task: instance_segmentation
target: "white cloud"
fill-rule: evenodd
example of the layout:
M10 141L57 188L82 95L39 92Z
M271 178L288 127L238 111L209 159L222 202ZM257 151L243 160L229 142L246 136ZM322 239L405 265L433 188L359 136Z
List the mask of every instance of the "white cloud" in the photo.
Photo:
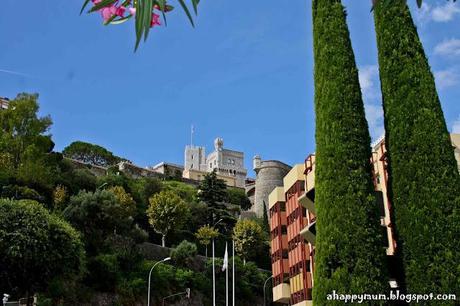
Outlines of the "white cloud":
M381 103L381 96L378 65L367 65L369 66L364 66L359 69L359 79L363 96L365 103L366 118L368 122L369 126L370 133L373 140L377 139L379 137L384 133L383 114L383 109Z
M366 103L365 105L366 117L367 121L368 121L371 138L374 140L381 136L384 132L383 113L383 109L381 105L379 104L370 103Z
M454 120L454 122L452 126L452 133L460 134L458 133L460 133L460 114L455 122Z
M445 5L438 6L434 8L431 15L433 20L437 22L447 22L451 20L455 17L455 15L460 13L460 8L457 4L452 1L448 1Z
M449 39L451 40L446 40L442 42L435 46L434 53L440 55L455 56L459 56L460 54L460 39Z
M378 84L379 84L378 73L378 65L367 65L369 66L364 66L359 69L359 78L361 89L363 95L365 100L374 100L380 98L380 90Z
M416 19L419 23L423 24L430 20L431 18L431 6L429 5L425 2L423 2L421 8L417 9L415 12Z
M416 9L415 14L416 20L419 24L423 25L429 21L440 22L447 22L453 20L457 14L460 14L460 6L457 2L449 1L442 5L438 5L433 7L428 4L424 2L421 7Z
M446 69L448 70L435 71L434 74L437 86L441 89L442 89L454 86L458 84L460 80L458 72L454 69Z

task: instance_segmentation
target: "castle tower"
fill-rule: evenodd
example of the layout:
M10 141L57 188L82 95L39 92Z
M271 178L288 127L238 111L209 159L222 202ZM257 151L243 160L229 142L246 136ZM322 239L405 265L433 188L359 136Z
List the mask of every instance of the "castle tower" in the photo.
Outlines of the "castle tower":
M263 212L264 202L268 213L269 202L268 201L268 197L275 187L283 186L283 179L286 174L290 171L292 167L282 162L276 160L272 160L262 161L260 156L256 155L253 160L253 169L256 173L255 194L254 204L252 209L258 217L263 217Z
M206 171L206 161L205 148L199 146L187 145L185 149L184 170Z

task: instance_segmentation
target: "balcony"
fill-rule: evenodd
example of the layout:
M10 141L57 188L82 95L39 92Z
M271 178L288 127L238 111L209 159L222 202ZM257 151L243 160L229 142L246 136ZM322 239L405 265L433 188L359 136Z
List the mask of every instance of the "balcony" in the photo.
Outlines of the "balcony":
M316 212L314 202L314 189L310 191L301 195L298 200L301 206L302 206L308 210L310 212L316 215Z
M290 288L289 284L282 283L273 288L273 301L279 303L288 304L290 300Z
M311 306L313 305L313 301L311 300L305 300L307 301L303 301L298 303L292 306Z
M303 229L300 233L301 236L308 242L312 245L314 246L315 245L316 237L316 222L313 222L308 226Z

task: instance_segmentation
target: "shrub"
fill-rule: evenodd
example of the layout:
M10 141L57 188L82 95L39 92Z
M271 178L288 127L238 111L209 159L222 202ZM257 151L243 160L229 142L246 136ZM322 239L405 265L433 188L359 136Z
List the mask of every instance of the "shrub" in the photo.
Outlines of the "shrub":
M369 133L359 84L358 73L352 48L344 10L340 0L314 0L312 9L315 70L314 74L315 84L316 138L316 182L317 230L313 297L316 305L342 305L337 301L328 301L325 296L333 291L351 293L382 293L387 287L387 278L385 266L385 251L383 247L378 208L374 195L370 161L371 153Z
M459 263L460 245L457 240L460 235L460 179L457 166L434 80L424 50L408 8L404 1L396 1L390 5L379 2L374 11L383 99L386 134L386 145L388 150L390 198L393 204L396 234L398 242L397 255L403 261L408 292L451 292L460 295L460 282Z
M36 291L45 289L53 278L58 277L64 280L78 277L83 273L85 257L83 245L79 233L67 223L50 213L37 202L26 200L19 201L0 199L0 287L18 294L31 294Z
M193 243L184 240L175 248L171 251L171 257L178 266L181 266L186 267L191 265L191 263L194 259L194 258L197 254L197 246Z

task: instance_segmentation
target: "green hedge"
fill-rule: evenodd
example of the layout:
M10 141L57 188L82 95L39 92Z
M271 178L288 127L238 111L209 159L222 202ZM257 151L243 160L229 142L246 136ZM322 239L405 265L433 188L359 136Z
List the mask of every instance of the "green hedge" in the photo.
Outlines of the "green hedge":
M313 5L313 18L315 73L316 148L316 166L317 241L315 264L315 285L313 291L313 298L315 305L341 305L342 302L327 301L327 295L334 290L340 293L377 293L386 292L387 282L385 263L385 252L382 241L378 208L374 194L369 160L371 156L370 139L359 83L357 69L346 22L346 14L340 1L336 0L314 0Z
M453 292L460 296L460 245L458 241L460 234L460 180L453 150L430 68L408 8L403 2L396 2L391 5L377 5L374 12L379 55L380 74L384 104L384 113L386 132L386 139L390 168L390 184L399 244L399 255L403 260L406 277L407 291L412 292Z

